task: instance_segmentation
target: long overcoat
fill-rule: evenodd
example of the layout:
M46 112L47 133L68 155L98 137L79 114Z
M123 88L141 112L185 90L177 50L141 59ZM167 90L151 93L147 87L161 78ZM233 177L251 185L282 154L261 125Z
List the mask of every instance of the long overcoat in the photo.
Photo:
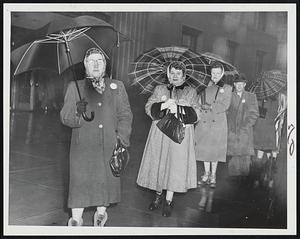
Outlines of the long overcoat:
M235 156L248 155L254 155L253 140L253 127L259 115L258 110L258 105L256 95L252 93L244 91L241 96L241 97L234 91L232 95L231 103L227 113L228 125L228 142L227 155Z
M259 117L256 122L254 126L254 147L255 149L264 150L276 150L276 134L275 123L275 119L278 113L278 100L272 100L268 99L270 100L265 100L264 105L265 110L266 108L266 113L265 118L263 118ZM257 103L259 103L261 106L262 102L261 101Z
M163 133L160 130L156 125L159 120L154 120L151 115L151 110L152 104L164 101L163 99L169 99L170 95L169 91L165 85L158 85L155 89L153 94L149 98L145 106L146 114L153 119L146 143L137 179L137 185L157 191L167 190L175 192L186 192L188 189L196 187L196 164L194 146L194 124L186 124L184 139L181 144L175 143ZM172 97L178 100L183 99L188 102L187 106L191 106L198 113L196 106L197 94L194 88L187 86L182 89L177 89L177 97Z
M232 87L226 84L212 84L205 89L206 103L211 104L212 108L211 110L201 110L200 119L197 124L195 128L195 143L196 159L199 161L204 161L208 162L215 161L224 162L226 161L227 141L227 125L226 112L230 104L232 91ZM201 97L199 97L199 106L201 103Z
M83 80L78 82L81 95L88 103L87 108L87 112L95 111L95 117L93 121L87 122L80 117L76 116L76 103L79 99L78 93L74 82L69 83L65 96L64 105L60 113L62 123L72 128L72 133L70 149L70 176L68 206L71 208L79 208L91 206L107 206L111 203L116 203L120 201L120 178L113 176L109 164L116 142L117 136L120 137L121 141L125 146L129 146L129 139L131 132L132 114L125 88L121 81L105 78L105 82L106 86L103 94L99 94L93 87L88 79Z

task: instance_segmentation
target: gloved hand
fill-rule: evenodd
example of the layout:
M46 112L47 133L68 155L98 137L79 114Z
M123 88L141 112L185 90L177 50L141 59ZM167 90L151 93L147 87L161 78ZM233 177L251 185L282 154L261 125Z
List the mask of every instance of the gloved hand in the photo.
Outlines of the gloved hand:
M85 112L86 112L86 107L88 103L89 102L84 101L86 100L84 99L81 100L76 103L77 108L77 112L79 116L80 115Z
M210 110L211 109L211 105L207 104L202 104L201 107L202 110Z

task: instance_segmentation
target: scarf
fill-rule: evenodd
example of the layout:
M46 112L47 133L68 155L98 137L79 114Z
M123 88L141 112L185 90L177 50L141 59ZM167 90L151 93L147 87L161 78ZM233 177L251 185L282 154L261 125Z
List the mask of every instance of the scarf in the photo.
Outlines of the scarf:
M101 94L103 93L105 89L105 85L104 78L99 78L87 77L87 78L91 80L93 86L97 92Z

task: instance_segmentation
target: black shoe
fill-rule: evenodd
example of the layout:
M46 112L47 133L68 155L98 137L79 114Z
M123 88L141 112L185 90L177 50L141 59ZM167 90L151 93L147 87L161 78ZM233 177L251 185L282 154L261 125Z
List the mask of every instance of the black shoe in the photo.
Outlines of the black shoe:
M173 204L173 202L168 200L166 200L164 204L162 212L162 216L166 217L170 217L172 212Z
M157 193L155 199L151 202L149 206L149 210L153 211L154 210L158 208L159 208L159 207L162 202L162 195L159 195Z

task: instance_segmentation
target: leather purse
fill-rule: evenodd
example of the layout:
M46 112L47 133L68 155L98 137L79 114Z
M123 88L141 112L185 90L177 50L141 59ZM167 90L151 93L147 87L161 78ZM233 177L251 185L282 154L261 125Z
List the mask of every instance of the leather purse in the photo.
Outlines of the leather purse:
M119 138L117 139L117 143L113 152L113 154L109 162L112 173L115 177L120 177L121 175L124 171L128 163L130 158L129 153L126 147L122 145Z
M182 113L181 108L180 106L177 106L178 118L175 117L175 115L169 112L156 124L159 129L167 136L173 141L176 143L181 144L185 136L185 124L184 124L182 119L181 118Z
M260 106L259 107L259 117L264 119L266 117L267 109Z

